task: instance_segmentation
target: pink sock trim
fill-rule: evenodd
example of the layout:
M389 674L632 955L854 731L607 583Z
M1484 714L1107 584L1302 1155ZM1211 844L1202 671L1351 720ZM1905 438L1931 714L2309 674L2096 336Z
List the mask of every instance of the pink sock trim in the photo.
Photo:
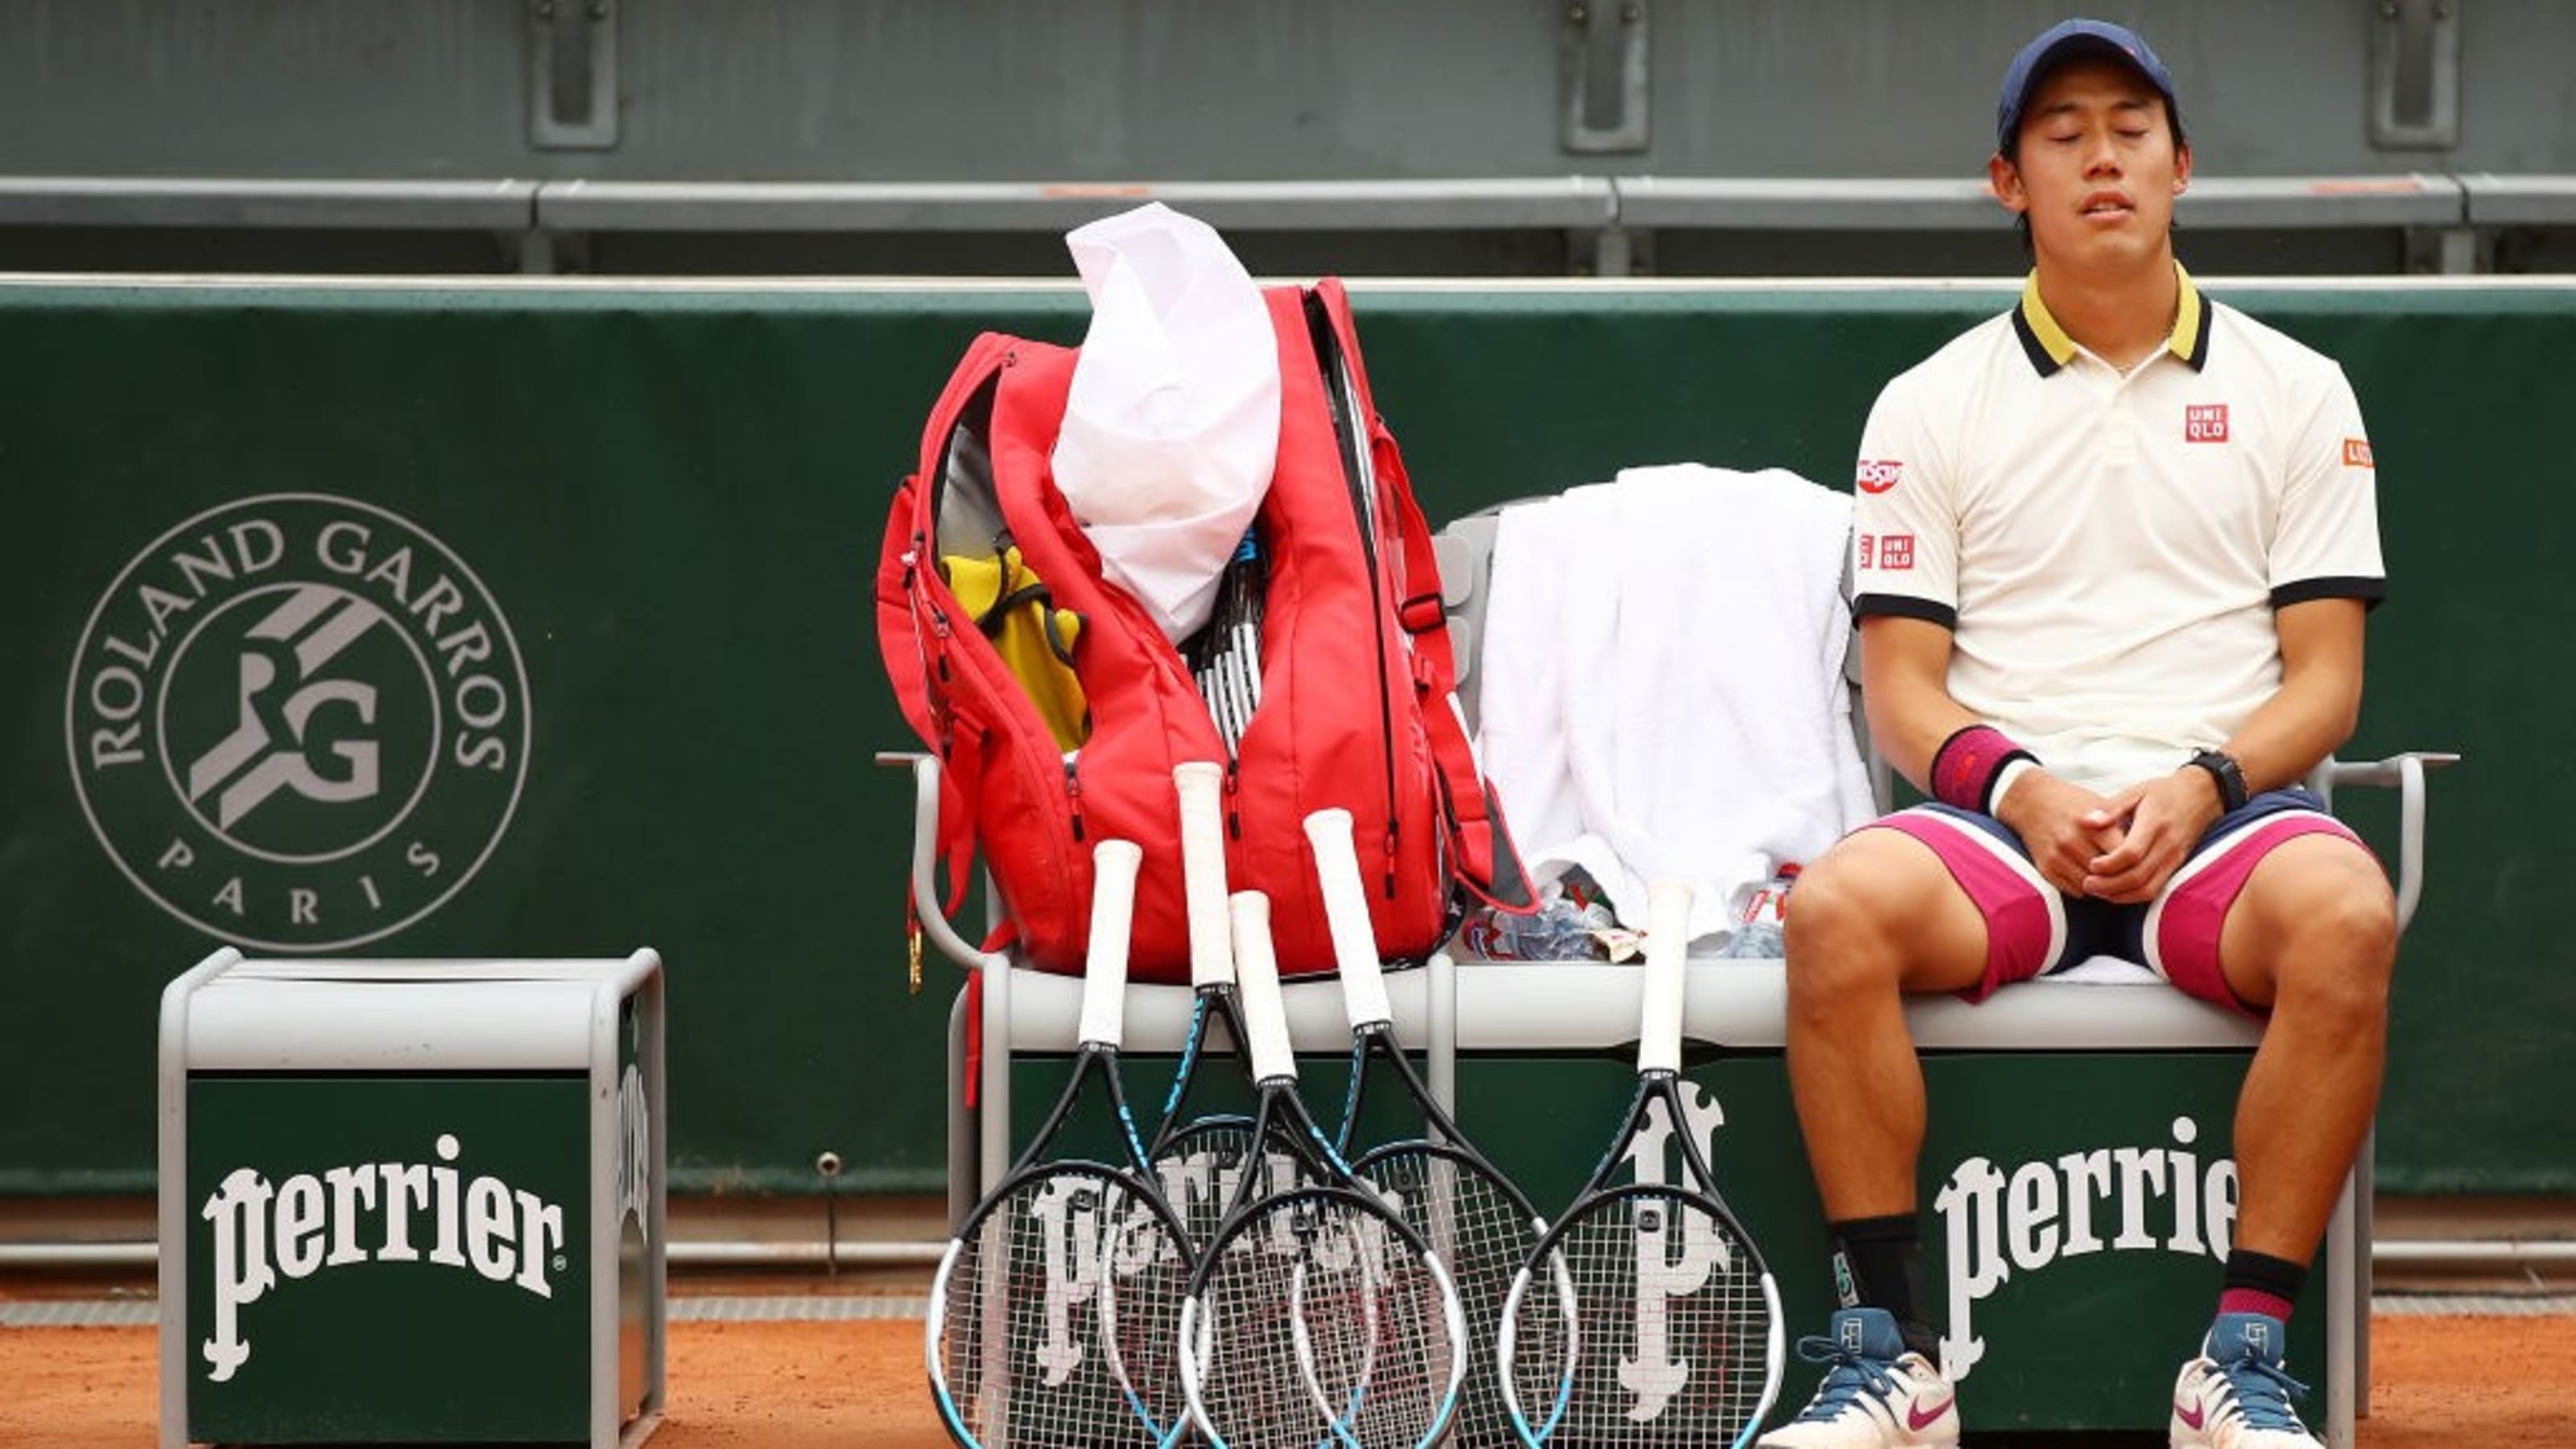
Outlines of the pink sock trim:
M2221 1314L2236 1313L2252 1313L2267 1316L2286 1324L2291 1316L2295 1305L2292 1301L2257 1289L2237 1287L2224 1289L2217 1309Z

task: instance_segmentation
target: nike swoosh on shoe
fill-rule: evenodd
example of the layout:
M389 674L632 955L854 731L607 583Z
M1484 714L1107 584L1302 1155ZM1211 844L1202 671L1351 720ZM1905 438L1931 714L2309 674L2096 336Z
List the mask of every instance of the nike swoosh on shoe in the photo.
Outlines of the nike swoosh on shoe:
M2175 1414L2189 1430L2198 1431L2204 1426L2205 1413L2196 1405L2186 1405L2177 1401L2174 1406Z
M1919 1432L1947 1412L1955 1401L1955 1395L1927 1409L1917 1406L1909 1406L1907 1417L1909 1430Z

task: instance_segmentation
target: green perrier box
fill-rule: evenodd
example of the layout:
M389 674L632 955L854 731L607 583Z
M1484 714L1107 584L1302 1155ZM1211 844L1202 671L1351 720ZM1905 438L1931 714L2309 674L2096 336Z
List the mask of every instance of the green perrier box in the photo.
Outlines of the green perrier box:
M163 996L160 1057L161 1443L638 1443L658 1423L663 1405L664 1264L662 967L652 951L601 961L248 961L227 948L172 983Z

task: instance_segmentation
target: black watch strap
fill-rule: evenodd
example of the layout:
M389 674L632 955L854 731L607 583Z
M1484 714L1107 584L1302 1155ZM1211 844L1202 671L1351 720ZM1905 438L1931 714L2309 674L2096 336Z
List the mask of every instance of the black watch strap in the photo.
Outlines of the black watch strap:
M2243 807L2248 801L2249 793L2241 768L2231 755L2216 750L2203 750L2194 754L2186 764L2207 771L2216 782L2224 813L2231 813Z

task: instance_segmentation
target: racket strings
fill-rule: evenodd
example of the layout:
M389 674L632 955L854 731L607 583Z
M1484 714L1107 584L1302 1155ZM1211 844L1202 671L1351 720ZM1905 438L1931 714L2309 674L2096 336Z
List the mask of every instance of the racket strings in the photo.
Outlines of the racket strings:
M1501 1396L1494 1358L1498 1327L1512 1278L1537 1245L1540 1229L1523 1203L1497 1178L1471 1163L1439 1151L1398 1148L1373 1153L1361 1167L1362 1176L1425 1242L1451 1272L1463 1309L1470 1355L1452 1442L1464 1446L1502 1446L1518 1443Z
M1343 1199L1299 1197L1272 1204L1235 1223L1215 1247L1198 1294L1199 1407L1209 1429L1230 1446L1412 1446L1426 1442L1448 1414L1459 1345L1452 1337L1444 1284L1384 1218Z
M1165 1199L1181 1218L1193 1249L1202 1248L1215 1237L1236 1202L1247 1163L1254 1155L1252 1122L1245 1119L1197 1124L1174 1136L1153 1158L1157 1182ZM1312 1176L1299 1156L1274 1141L1262 1155L1258 1196L1273 1196L1312 1183Z
M1632 1446L1730 1443L1761 1413L1767 1396L1774 1324L1757 1257L1729 1222L1681 1195L1652 1193L1605 1198L1563 1224L1556 1245L1534 1268L1512 1317L1513 1353L1506 1370L1520 1412L1541 1444Z
M1132 1187L1104 1171L1060 1171L1034 1176L1001 1197L961 1239L942 1283L937 1349L944 1392L969 1437L977 1444L1158 1445L1166 1442L1186 1409L1178 1368L1179 1317L1192 1264L1183 1244Z

